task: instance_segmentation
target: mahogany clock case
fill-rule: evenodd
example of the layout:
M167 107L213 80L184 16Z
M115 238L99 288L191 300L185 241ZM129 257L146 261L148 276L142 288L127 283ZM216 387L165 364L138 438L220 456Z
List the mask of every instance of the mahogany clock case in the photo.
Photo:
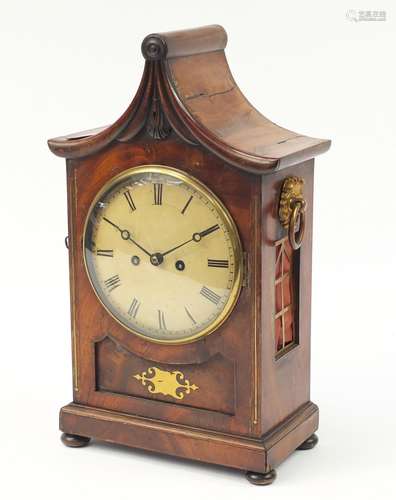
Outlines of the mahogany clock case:
M328 150L330 141L309 138L274 125L248 103L232 78L224 54L226 34L219 25L196 29L149 36L143 41L142 50L146 60L142 81L133 102L121 118L113 126L50 140L49 147L54 153L67 159L67 171L73 372L73 402L60 410L60 426L65 444L79 447L94 438L196 460L220 464L252 472L248 479L257 484L268 484L274 477L273 469L299 446L312 447L317 441L312 437L318 426L318 407L310 401L310 321L312 220L314 156ZM129 168L150 164L170 166L195 177L217 195L230 213L238 229L244 253L243 285L236 305L226 322L210 335L185 345L168 345L152 343L129 332L107 313L92 290L84 265L83 246L84 226L92 201L103 186L115 176ZM292 252L287 242L287 232L279 222L278 212L281 189L285 178L303 178L306 207L304 239L300 249ZM289 341L279 347L277 342L278 282L277 262L284 247L290 264L288 319L281 317L283 332L291 335ZM168 374L176 385L175 393L155 391L155 382L143 384L154 368Z

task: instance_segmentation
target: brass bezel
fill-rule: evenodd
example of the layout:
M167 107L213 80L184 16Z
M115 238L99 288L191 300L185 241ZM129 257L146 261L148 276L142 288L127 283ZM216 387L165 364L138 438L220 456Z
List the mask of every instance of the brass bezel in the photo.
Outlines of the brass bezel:
M173 167L162 165L147 164L129 168L106 182L98 192L90 206L84 223L82 247L84 265L88 279L97 298L106 311L114 320L128 331L145 340L152 343L170 345L179 345L191 343L212 333L220 327L227 320L235 306L241 290L243 278L242 273L242 264L243 252L238 230L234 221L226 208L219 198L204 184L194 177ZM99 200L113 185L134 174L140 174L143 173L156 173L170 175L190 185L204 196L208 197L217 211L221 213L230 236L235 257L235 280L229 298L219 316L209 325L199 332L189 337L173 340L154 339L134 330L114 315L102 300L97 291L91 278L86 258L85 247L85 242L86 232L90 217L94 208Z

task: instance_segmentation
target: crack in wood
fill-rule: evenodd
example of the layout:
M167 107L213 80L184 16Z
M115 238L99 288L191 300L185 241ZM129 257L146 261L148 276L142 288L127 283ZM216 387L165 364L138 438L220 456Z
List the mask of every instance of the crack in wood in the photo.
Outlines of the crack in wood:
M225 94L230 92L234 90L236 86L232 86L232 87L223 91L216 92L210 93L200 92L196 94L191 95L186 97L186 100L191 100L202 97L206 97L211 98L215 96Z
M285 139L281 141L277 142L277 144L282 144L292 140L294 140L301 137L305 137L301 135L295 135L295 136Z

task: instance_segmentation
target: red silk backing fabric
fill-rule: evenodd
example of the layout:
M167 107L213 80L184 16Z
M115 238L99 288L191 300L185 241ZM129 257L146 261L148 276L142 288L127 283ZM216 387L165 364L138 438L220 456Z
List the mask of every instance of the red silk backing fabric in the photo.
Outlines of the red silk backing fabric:
M275 292L275 333L276 351L278 352L285 347L294 341L295 332L294 323L293 283L293 252L287 237L276 242Z

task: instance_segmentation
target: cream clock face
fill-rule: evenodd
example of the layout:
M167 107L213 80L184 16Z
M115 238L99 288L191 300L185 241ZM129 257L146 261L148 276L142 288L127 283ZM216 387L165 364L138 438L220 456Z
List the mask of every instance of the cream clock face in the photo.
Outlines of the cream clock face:
M109 313L128 330L151 341L166 343L186 343L212 332L224 322L234 307L241 287L241 245L235 225L226 209L212 192L195 179L173 168L148 165L133 168L114 178L101 190L90 208L84 233L84 255L88 276L97 296Z

